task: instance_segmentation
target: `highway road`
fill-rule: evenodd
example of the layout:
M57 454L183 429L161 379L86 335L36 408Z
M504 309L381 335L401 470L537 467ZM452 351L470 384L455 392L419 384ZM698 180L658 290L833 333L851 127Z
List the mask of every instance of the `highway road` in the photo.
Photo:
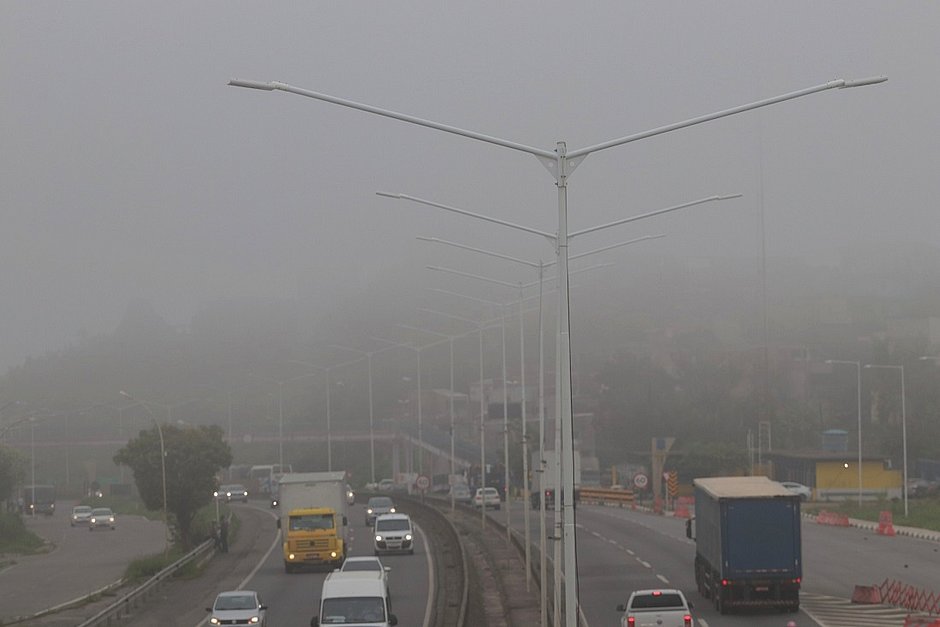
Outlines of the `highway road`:
M139 516L118 516L116 530L98 530L90 533L87 527L70 527L69 518L73 502L59 501L55 515L49 517L41 515L24 519L28 528L55 546L52 553L28 556L7 556L16 563L0 570L0 622L15 616L26 616L85 595L117 581L123 576L129 562L139 557L158 553L164 549L165 530L162 522L151 521Z
M797 614L775 613L758 613L742 615L719 615L708 601L697 594L693 572L694 542L685 537L684 520L625 509L583 505L578 507L578 565L581 605L590 627L617 624L619 616L615 606L625 601L631 590L640 588L675 587L682 589L695 605L694 615L703 627L783 627L788 620L795 620L800 627L885 627L902 625L907 611L852 604L848 603L855 585L877 585L887 577L929 590L940 590L937 574L940 570L940 543L904 537L884 537L869 531L820 525L804 519L803 529L804 580L801 611ZM533 515L532 542L538 544L538 521ZM520 522L522 517L515 509L512 520Z

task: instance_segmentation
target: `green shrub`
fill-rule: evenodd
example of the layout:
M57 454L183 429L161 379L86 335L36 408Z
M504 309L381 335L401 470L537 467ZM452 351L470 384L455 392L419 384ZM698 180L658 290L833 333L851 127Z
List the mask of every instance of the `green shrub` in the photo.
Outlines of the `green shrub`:
M46 547L45 540L28 530L18 514L3 512L0 516L0 553L33 554L41 552Z

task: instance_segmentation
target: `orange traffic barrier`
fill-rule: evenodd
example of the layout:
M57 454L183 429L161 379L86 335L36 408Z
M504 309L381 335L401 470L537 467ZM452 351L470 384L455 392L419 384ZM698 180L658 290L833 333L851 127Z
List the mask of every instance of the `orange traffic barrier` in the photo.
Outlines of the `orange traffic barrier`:
M830 512L824 510L817 513L816 521L818 524L822 524L846 527L850 526L849 520L847 515L842 513Z
M851 602L858 604L878 604L882 603L882 597L880 589L875 586L866 586L856 585L851 598Z
M895 536L895 531L893 525L893 519L891 511L881 511L879 517L879 522L876 534L888 536Z
M683 518L691 518L691 514L689 508L690 504L694 504L694 498L690 497L678 497L674 511L674 517Z
M940 627L940 617L916 615L908 615L905 619L902 627Z

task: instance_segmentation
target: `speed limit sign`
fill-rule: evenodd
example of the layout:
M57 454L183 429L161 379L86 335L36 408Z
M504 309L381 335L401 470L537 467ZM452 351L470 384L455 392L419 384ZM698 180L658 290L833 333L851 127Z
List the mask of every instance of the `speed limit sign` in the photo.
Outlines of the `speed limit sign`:
M634 474L633 480L634 486L638 489L645 489L648 484L648 478L645 474L641 473Z
M427 490L430 486L430 481L428 477L424 475L419 475L415 482L416 486L419 490L423 491Z

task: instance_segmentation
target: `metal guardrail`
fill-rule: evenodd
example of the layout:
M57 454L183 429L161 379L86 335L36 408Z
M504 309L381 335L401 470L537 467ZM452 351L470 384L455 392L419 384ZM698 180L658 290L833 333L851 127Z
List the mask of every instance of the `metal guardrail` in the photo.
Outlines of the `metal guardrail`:
M191 551L157 573L140 586L124 595L113 603L90 618L81 623L78 627L96 627L100 625L109 625L120 622L122 615L130 614L131 610L140 606L154 593L158 590L160 585L192 561L214 548L214 540L208 539Z

